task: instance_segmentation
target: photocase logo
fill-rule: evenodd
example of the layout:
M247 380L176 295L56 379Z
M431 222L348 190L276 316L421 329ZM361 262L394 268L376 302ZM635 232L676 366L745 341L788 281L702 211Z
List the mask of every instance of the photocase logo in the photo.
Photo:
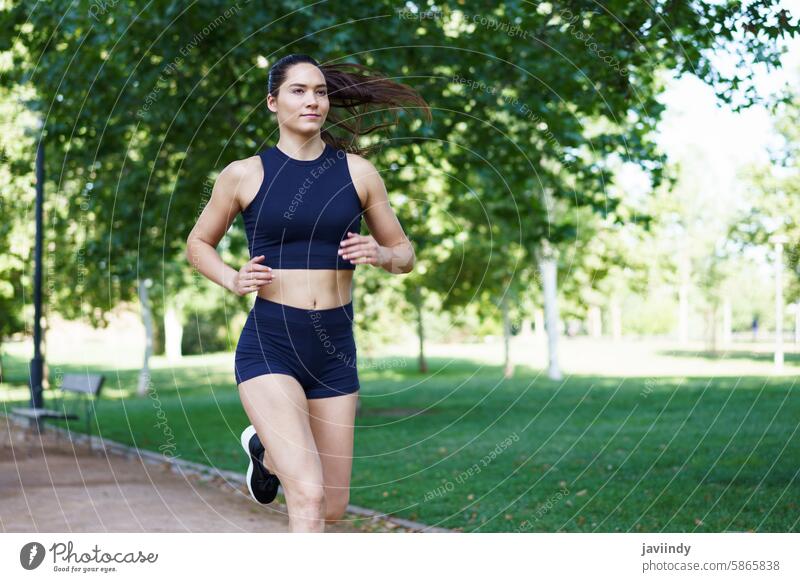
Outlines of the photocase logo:
M20 564L27 570L33 570L40 566L48 553L52 557L53 571L58 572L105 573L118 571L118 564L155 563L160 555L152 552L145 554L142 550L127 552L122 551L112 552L103 551L98 544L86 551L75 551L74 543L70 540L66 542L55 542L46 550L42 544L37 542L31 542L24 545L20 551Z
M29 542L22 547L20 554L20 562L23 568L27 570L34 570L43 562L45 555L45 549L43 545L37 542Z

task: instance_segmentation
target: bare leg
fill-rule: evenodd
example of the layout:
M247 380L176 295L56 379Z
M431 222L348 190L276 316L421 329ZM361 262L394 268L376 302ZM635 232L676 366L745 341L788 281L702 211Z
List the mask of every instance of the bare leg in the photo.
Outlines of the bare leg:
M336 522L344 515L349 501L354 435L354 423L358 392L353 394L308 400L310 425L316 442L323 470L326 505L325 519L326 523Z
M265 448L265 466L280 479L286 497L291 532L324 532L325 498L323 483L323 469L310 426L308 405L304 390L294 377L284 374L268 374L258 376L239 384L239 393L245 410Z

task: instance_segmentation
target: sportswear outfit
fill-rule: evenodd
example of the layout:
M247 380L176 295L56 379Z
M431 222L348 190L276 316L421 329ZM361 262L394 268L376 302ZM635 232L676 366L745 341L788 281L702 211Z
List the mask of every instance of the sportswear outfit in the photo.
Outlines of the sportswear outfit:
M340 242L348 238L347 231L360 233L362 207L347 165L346 152L326 144L323 153L315 160L300 160L289 157L275 145L259 153L264 171L263 181L254 199L242 212L251 258L264 254L264 260L259 263L277 269L355 269L355 265L339 256ZM360 389L356 365L357 357L353 331L353 302L327 309L305 309L275 302L257 296L238 340L235 357L235 375L237 384L262 374L281 373L295 377L304 389L307 398L322 398L351 393Z

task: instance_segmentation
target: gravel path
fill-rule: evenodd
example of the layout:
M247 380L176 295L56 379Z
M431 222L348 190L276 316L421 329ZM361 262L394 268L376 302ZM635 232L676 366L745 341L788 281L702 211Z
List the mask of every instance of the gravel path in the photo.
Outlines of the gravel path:
M249 497L242 475L230 474L233 478L207 479L195 472L135 455L113 452L98 446L90 453L87 441L73 442L54 431L46 430L41 436L0 414L0 532L288 532L288 520L281 496L269 506L259 505ZM415 527L404 527L395 520L347 513L340 524L326 526L326 532L414 531Z

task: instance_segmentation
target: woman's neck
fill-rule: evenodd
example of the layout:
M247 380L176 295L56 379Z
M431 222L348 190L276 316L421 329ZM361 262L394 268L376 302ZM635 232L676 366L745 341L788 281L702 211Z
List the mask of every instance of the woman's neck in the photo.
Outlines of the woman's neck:
M311 139L301 136L281 136L276 144L279 149L287 155L295 159L304 161L313 160L319 157L322 153L325 147L325 143L319 134Z

